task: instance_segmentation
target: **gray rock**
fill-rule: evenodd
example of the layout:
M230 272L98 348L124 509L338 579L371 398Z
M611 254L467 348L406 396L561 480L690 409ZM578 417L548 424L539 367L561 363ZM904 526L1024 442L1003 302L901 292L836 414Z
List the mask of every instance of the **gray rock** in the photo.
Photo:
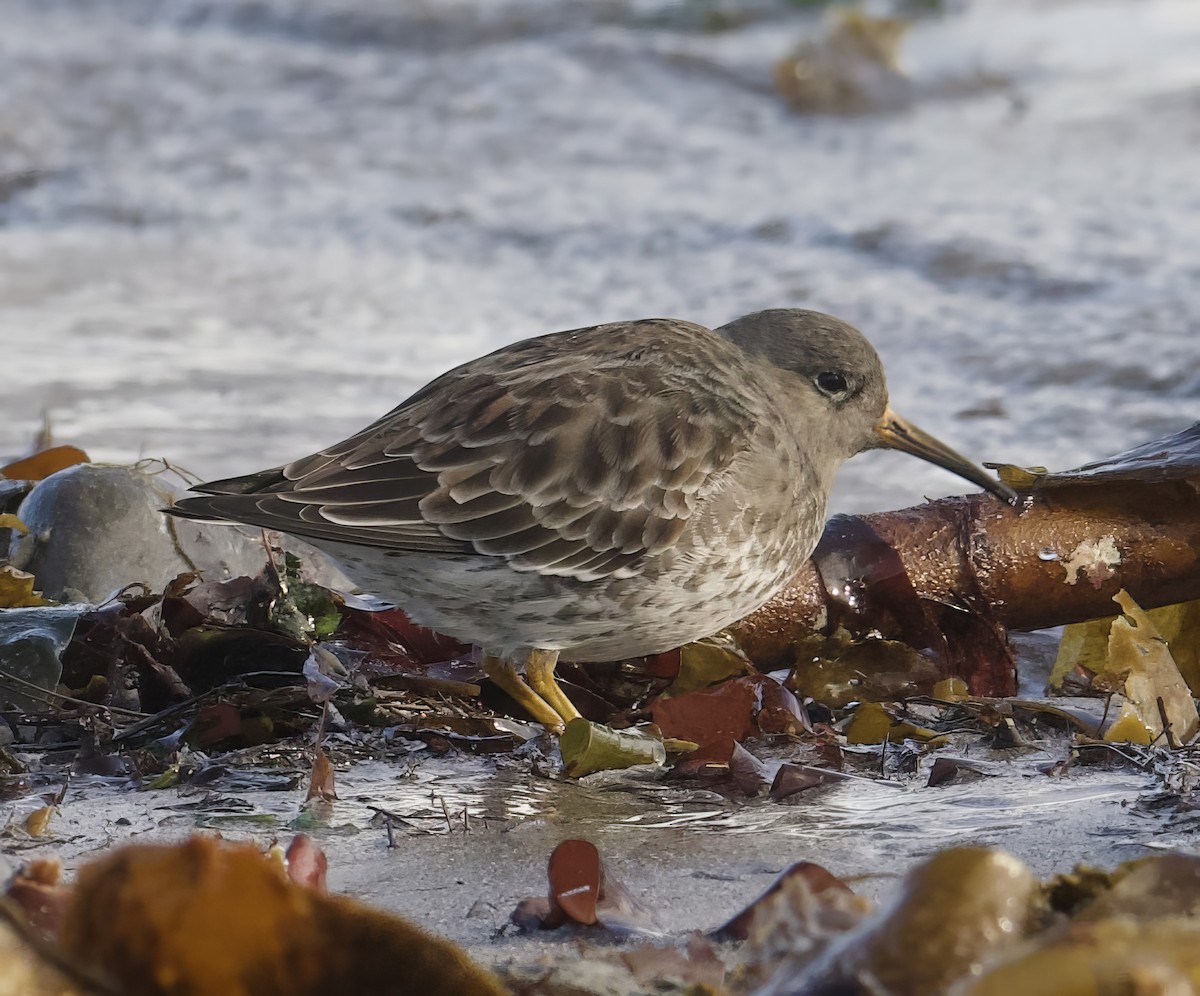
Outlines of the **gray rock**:
M131 583L141 582L156 592L181 573L195 571L213 580L260 573L266 561L261 531L175 519L160 512L182 493L163 474L148 473L139 467L84 464L67 468L39 483L23 501L17 514L30 531L26 535L13 534L9 556L14 565L37 576L36 586L49 598L99 603ZM349 592L355 586L319 552L288 537L281 545L298 555L306 566L306 576L329 587Z

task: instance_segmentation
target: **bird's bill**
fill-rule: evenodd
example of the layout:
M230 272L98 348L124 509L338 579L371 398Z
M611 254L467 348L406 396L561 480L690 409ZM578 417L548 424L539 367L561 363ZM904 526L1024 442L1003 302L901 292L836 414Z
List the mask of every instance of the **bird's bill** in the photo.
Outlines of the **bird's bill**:
M875 427L880 446L901 451L920 458L945 469L983 488L1009 504L1018 497L1014 491L983 469L926 432L897 414L889 407Z

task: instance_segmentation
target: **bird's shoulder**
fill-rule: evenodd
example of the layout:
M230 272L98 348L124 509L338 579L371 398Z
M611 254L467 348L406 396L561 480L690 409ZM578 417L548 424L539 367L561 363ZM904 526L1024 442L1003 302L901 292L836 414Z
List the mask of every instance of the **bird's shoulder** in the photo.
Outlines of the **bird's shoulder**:
M626 417L634 401L667 393L673 400L684 401L682 395L691 394L698 400L718 401L725 396L724 382L745 360L728 340L704 326L676 319L648 319L593 326L545 335L515 343L466 363L434 380L398 406L390 415L415 420L452 402L454 414L466 410L466 399L500 390L538 409L553 401L571 407L592 406L605 413L617 408Z
M645 462L675 470L704 451L714 466L723 466L748 442L758 415L752 399L729 387L731 379L753 389L758 385L743 369L746 360L734 345L704 326L674 319L646 319L581 328L527 339L461 365L434 380L354 436L284 468L286 478L298 482L336 464L351 466L407 458L430 470L443 470L455 460L487 460L529 465L558 461L562 467L606 462L618 469Z

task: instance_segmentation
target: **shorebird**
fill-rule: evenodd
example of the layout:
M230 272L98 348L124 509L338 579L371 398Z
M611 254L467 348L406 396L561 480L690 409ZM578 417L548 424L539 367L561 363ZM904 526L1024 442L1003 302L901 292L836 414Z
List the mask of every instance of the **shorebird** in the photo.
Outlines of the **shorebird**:
M484 671L538 721L555 730L579 714L554 679L555 662L614 660L662 652L726 627L761 606L797 572L819 538L835 473L846 458L882 446L913 453L1009 501L1013 493L991 475L889 409L883 368L875 350L859 331L832 316L797 308L749 314L715 330L672 318L629 321L549 334L503 347L441 375L371 425L340 443L271 470L204 484L167 511L187 518L242 522L300 536L330 554L363 588L397 602L415 622L482 647ZM528 685L516 670L523 659Z

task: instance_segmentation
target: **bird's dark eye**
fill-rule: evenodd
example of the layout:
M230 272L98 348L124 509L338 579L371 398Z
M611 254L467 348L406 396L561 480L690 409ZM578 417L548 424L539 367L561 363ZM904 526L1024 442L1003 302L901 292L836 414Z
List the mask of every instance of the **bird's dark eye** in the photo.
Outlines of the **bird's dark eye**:
M824 393L832 396L842 394L848 390L848 385L845 376L841 373L833 371L826 371L817 375L815 379L816 386Z

